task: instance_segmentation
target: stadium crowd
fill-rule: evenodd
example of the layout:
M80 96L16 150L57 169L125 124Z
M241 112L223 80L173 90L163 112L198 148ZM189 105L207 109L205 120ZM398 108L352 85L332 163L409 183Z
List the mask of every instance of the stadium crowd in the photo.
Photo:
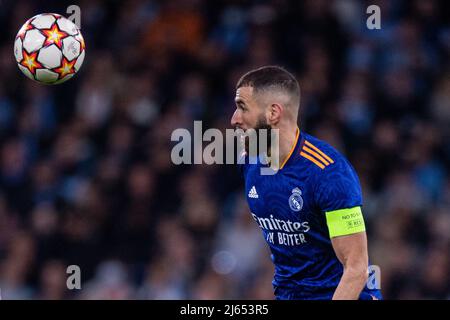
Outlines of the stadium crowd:
M179 0L163 1L129 0L42 1L6 0L0 1L0 231L0 289L4 299L273 299L272 285L273 268L264 240L248 209L242 182L235 165L173 165L170 159L172 130L193 127L193 120L203 120L203 127L228 128L234 105L235 83L240 75L252 68L269 64L283 65L297 76L302 90L300 128L329 142L348 157L359 174L364 194L363 210L368 231L370 260L381 269L381 289L386 299L450 299L450 34L448 1L428 0L363 1L357 0L308 0L234 1ZM86 42L86 58L79 74L65 84L54 86L37 85L22 75L14 62L13 43L17 31L28 18L42 12L62 12L73 2L81 7L81 29ZM366 7L372 3L381 7L381 30L371 30L366 28ZM66 290L67 265L81 266L82 290Z

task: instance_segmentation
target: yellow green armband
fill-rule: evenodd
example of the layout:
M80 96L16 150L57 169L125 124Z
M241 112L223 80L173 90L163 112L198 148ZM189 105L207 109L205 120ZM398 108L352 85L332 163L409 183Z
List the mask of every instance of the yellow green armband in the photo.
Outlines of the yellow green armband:
M355 207L325 212L326 216L326 220L329 231L330 238L357 233L360 232L365 231L365 225L360 205Z

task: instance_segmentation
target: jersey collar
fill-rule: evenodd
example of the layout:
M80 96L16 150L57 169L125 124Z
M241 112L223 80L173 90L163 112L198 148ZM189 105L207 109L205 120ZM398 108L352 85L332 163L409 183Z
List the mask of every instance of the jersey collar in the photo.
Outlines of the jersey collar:
M297 150L298 150L303 142L302 134L301 133L299 128L297 126L296 132L296 136L293 144L290 151L287 156L281 164L280 166L280 170L284 168L294 157L295 159L295 154L298 154Z

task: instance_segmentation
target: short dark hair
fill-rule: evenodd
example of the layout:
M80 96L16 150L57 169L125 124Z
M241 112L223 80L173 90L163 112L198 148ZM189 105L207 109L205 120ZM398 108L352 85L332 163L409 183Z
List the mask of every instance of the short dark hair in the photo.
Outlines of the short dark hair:
M262 91L274 88L284 91L290 95L298 105L300 100L300 89L299 84L295 77L292 74L282 67L278 66L265 66L250 71L242 76L237 83L236 89L247 86L252 87L256 91Z

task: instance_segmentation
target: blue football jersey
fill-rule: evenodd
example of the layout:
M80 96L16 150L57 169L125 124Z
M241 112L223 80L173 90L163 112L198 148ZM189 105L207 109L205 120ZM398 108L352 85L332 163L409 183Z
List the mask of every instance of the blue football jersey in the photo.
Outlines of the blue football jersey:
M328 144L312 136L297 130L296 142L288 158L275 175L261 175L262 163L248 164L248 158L241 167L245 182L245 190L249 207L253 218L262 230L264 238L271 250L271 257L275 267L273 283L276 299L331 299L343 273L343 268L333 249L325 216L325 212L362 206L362 192L357 174L346 158ZM360 299L372 299L371 295L381 299L379 290L369 290L366 285L361 295Z

